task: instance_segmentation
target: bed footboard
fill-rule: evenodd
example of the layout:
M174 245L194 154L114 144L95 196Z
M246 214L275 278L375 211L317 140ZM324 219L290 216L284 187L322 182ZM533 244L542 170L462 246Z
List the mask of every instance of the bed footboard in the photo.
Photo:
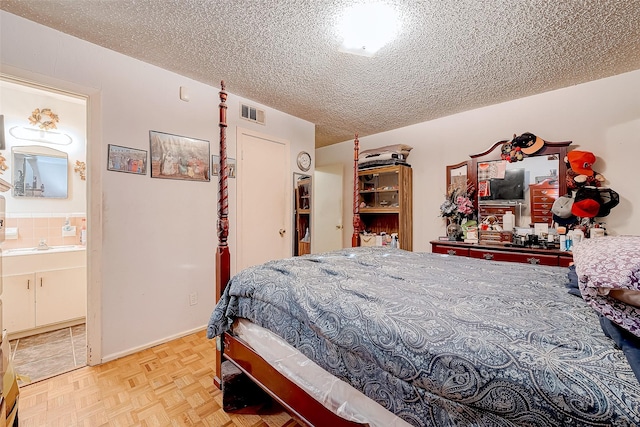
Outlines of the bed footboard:
M224 334L224 357L233 363L268 394L301 422L310 426L353 427L365 427L369 425L346 420L329 410L269 364L241 340L228 334Z

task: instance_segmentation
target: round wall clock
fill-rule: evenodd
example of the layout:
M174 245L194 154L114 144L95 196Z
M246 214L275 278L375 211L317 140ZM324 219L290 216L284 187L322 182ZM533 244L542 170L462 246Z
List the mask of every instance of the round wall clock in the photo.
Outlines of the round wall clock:
M310 169L311 165L311 157L309 153L304 151L301 151L298 155L297 160L297 164L299 168L303 171L307 171Z

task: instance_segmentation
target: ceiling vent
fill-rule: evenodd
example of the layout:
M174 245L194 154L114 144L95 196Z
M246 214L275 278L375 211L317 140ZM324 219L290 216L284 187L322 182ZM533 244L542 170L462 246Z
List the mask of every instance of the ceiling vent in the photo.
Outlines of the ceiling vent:
M241 103L241 117L247 120L257 123L261 124L265 124L265 111Z

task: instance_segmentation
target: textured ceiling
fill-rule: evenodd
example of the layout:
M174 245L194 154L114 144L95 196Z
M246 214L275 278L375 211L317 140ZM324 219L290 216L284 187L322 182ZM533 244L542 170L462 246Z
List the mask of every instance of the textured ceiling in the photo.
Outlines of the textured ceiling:
M1 9L216 87L223 78L230 92L315 123L317 147L351 139L355 131L365 136L484 106L640 69L640 0L386 0L399 12L402 23L401 35L371 58L340 53L336 25L346 7L355 1L346 0L0 0Z

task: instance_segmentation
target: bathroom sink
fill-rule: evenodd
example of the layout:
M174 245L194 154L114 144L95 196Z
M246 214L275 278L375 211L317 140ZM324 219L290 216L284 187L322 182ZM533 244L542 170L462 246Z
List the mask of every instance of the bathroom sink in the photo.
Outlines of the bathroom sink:
M6 256L17 255L26 255L44 253L59 252L72 251L85 250L87 247L80 245L62 245L60 246L48 246L45 248L39 247L23 248L19 248L3 250L2 254Z

